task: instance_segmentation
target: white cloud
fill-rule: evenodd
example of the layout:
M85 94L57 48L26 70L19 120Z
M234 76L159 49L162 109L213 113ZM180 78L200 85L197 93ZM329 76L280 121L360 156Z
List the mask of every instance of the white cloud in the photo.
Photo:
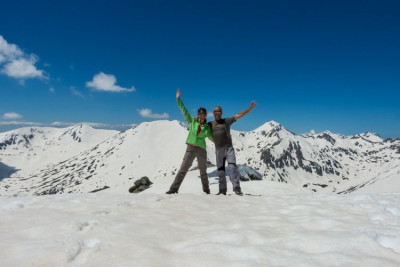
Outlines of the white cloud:
M0 126L4 126L9 125L18 126L22 127L27 126L42 126L42 123L31 122L17 121L0 121Z
M3 73L7 75L8 76L19 79L34 78L45 78L45 77L42 70L38 70L34 64L35 64L35 59L33 58L29 60L22 58L14 60L12 62L5 64L4 68L0 72Z
M52 86L49 90L50 93L54 93L55 91L55 90Z
M52 123L49 125L56 127L66 127L73 126L79 124L83 124L88 125L95 128L108 129L128 128L129 128L135 125L136 124L108 124L104 123L88 122L82 122L78 123L74 122L59 122L57 121Z
M93 81L86 82L86 86L98 91L119 92L132 92L136 89L132 86L130 89L121 87L117 85L116 84L117 81L114 75L110 74L106 74L102 72L101 72L93 76Z
M126 130L136 125L137 124L108 124L104 123L86 122L61 122L43 123L37 122L17 121L0 121L0 126L11 126L15 129L21 127L27 127L31 126L42 127L58 127L62 128L64 127L68 127L80 124L85 124L90 126L94 128L103 129L108 129L122 131Z
M4 113L2 117L3 119L12 120L18 119L22 118L22 115L19 114L14 112L6 112L8 113Z
M167 113L159 114L153 114L151 109L144 108L144 109L137 110L141 116L145 118L160 119L165 119L169 118L169 115Z
M52 123L51 122L51 126L64 127L76 125L76 123L66 122L60 122L56 121Z
M70 92L71 90L72 94L80 97L82 98L86 97L81 92L75 89L75 87L70 87Z
M17 58L22 56L23 54L22 50L16 45L14 44L9 44L0 34L0 63L4 62L5 61L11 61Z
M4 74L10 77L18 79L39 78L47 78L45 75L43 70L39 70L35 65L38 60L37 56L33 54L25 54L18 46L14 44L9 44L0 34L0 64L4 65L0 71L0 73Z

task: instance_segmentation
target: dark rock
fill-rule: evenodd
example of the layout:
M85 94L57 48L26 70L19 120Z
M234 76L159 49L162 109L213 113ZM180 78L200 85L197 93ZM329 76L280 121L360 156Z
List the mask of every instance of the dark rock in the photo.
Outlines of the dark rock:
M130 193L139 193L147 189L151 186L152 183L147 176L145 176L139 179L134 182L134 186L130 187L129 190Z
M328 134L327 133L323 133L322 135L317 136L317 138L322 139L324 139L333 145L336 143L336 140L333 138Z
M317 184L313 183L313 185L322 187L323 188L327 187L327 185L325 184Z
M105 186L103 188L97 189L94 190L89 192L90 193L94 193L107 189L111 187Z

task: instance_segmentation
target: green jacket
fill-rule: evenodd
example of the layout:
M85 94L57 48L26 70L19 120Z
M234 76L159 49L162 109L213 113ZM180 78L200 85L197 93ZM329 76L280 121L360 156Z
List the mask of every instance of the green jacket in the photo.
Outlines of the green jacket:
M210 128L207 123L204 123L201 127L201 131L198 136L196 135L198 128L200 124L200 119L195 120L190 114L184 106L184 105L180 98L177 101L179 107L186 121L189 125L189 133L185 144L189 144L197 146L206 149L206 145L205 138L208 137L211 141L212 139L212 133Z

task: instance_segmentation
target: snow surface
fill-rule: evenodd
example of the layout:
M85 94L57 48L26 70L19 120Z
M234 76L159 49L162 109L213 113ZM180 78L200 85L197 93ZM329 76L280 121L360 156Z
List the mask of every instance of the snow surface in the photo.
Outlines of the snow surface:
M210 178L212 195L202 193L198 169L188 173L177 196L165 194L173 180L173 175L156 178L151 188L139 194L120 193L105 190L94 194L63 194L42 196L0 197L0 266L400 266L400 193L355 193L347 195L325 194L312 194L292 185L268 181L241 182L245 197L232 195L232 186L228 185L230 195L224 196L214 195L218 190L216 177Z
M273 120L250 132L232 131L238 164L244 164L257 170L264 180L242 182L243 197L232 194L232 186L228 186L228 196L218 196L218 179L213 166L208 171L212 196L202 193L198 169L189 172L177 195L166 195L185 153L187 129L178 121L157 121L138 125L122 133L95 130L84 125L59 130L43 128L28 128L0 134L0 266L271 266L400 266L400 139L384 141L376 134L368 133L348 137L330 132L295 135ZM151 188L139 194L129 194L128 190L135 180L146 174L153 183ZM215 148L209 141L207 145L208 160L215 165ZM111 187L96 193L87 193L105 186ZM306 167L313 167L312 172L300 167L301 163ZM315 166L325 171L318 176ZM345 195L331 194L342 191L350 194ZM326 172L332 167L335 173Z

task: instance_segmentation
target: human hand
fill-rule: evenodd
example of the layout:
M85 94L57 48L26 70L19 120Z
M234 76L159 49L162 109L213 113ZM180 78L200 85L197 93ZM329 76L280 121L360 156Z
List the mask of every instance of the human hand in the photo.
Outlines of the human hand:
M178 88L176 94L176 98L179 99L180 97L181 91L180 93L180 88Z
M250 107L251 111L256 105L256 103L254 99L251 103Z

